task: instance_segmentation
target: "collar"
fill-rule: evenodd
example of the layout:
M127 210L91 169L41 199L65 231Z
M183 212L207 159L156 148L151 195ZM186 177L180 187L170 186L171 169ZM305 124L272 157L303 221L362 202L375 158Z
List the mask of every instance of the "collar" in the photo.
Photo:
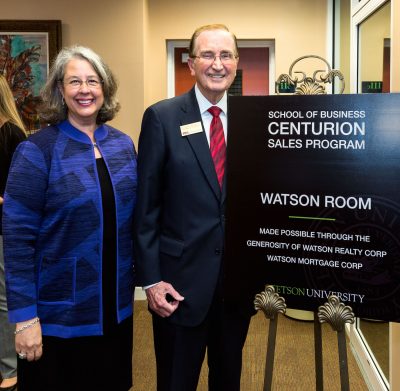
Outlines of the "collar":
M92 143L88 135L73 126L68 120L64 120L56 126L68 136L76 141L91 145ZM94 137L97 143L107 137L108 133L106 126L102 124L95 130Z
M211 107L209 106L218 106L226 116L227 113L227 94L226 90L223 96L218 103L214 105L209 102L204 96L201 92L196 83L195 88L195 93L197 101L199 105L200 111L202 115Z

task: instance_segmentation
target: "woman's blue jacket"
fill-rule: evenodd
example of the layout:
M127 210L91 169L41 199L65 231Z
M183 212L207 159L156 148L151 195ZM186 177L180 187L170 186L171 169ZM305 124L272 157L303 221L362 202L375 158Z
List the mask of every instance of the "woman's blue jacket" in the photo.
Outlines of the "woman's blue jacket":
M88 136L71 125L67 120L56 126L50 126L41 130L19 145L14 155L4 197L3 228L6 280L9 318L11 322L23 321L39 316L43 334L68 338L102 334L102 245L103 217L101 192L97 172L93 145ZM115 196L117 230L117 304L117 317L119 322L132 314L134 279L132 236L132 220L136 197L137 174L136 169L136 153L132 140L125 134L107 125L100 125L95 132L95 139L107 166Z

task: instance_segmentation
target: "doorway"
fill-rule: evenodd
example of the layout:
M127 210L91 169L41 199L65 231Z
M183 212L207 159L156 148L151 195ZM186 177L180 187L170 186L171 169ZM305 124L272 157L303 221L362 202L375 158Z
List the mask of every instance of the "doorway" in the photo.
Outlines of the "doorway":
M239 58L239 62L237 75L229 91L230 95L269 95L274 93L275 85L275 63L274 40L238 40ZM172 40L167 42L168 80L168 97L176 96L188 91L195 84L195 80L190 74L187 63L189 53L188 52L189 40Z

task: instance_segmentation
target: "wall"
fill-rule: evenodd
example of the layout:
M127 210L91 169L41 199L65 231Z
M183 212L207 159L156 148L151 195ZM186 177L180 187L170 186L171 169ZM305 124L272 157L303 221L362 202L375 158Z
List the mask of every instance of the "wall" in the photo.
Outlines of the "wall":
M111 124L130 134L136 142L142 114L145 107L167 96L167 80L166 41L172 39L189 39L196 26L217 22L226 24L242 39L276 39L276 75L287 72L293 60L305 54L316 54L327 58L326 40L326 1L316 0L285 0L284 4L278 0L232 0L192 2L185 0L119 0L114 2L107 0L33 0L20 0L12 2L8 0L0 0L1 19L61 19L63 26L63 45L78 43L91 47L102 55L113 70L120 83L118 95L123 109Z
M241 0L222 1L218 2L207 0L200 2L189 2L185 0L166 1L162 0L147 0L148 6L148 39L147 44L150 53L157 53L146 62L145 95L145 105L148 105L167 96L166 40L189 39L195 28L203 24L216 23L224 23L234 32L239 39L275 39L276 75L287 73L291 63L297 58L305 54L316 54L327 58L326 39L327 6L326 1L316 0L285 0L284 3L278 0L249 0L245 2Z
M400 0L392 0L391 27L391 45L392 49L391 56L391 92L400 92Z
M92 48L102 56L114 72L119 82L118 96L122 106L121 111L110 124L126 132L136 140L144 107L144 81L143 77L144 27L144 0L120 0L116 1L102 0L70 0L66 1L50 0L20 0L16 1L0 0L1 19L60 19L62 23L63 46L78 43Z
M341 0L340 3L340 64L336 67L343 73L345 80L345 89L344 93L350 93L350 19L351 15L350 10L350 0Z

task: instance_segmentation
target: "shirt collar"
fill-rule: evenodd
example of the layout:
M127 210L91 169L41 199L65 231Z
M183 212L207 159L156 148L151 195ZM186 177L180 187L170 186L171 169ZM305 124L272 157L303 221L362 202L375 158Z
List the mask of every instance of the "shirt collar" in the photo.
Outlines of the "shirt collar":
M195 88L195 92L196 98L198 102L201 114L204 114L210 107L211 106L218 106L226 116L227 113L227 95L226 90L223 96L218 103L214 105L209 102L204 96L201 92L196 83Z

